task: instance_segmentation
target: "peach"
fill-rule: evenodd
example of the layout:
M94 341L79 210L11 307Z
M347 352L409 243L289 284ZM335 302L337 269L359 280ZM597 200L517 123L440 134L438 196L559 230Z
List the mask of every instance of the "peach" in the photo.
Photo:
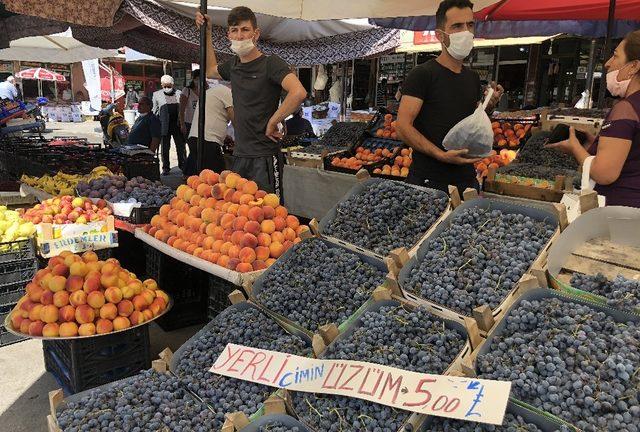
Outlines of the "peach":
M270 250L268 246L258 246L255 250L256 260L260 260L263 261L267 260L270 256Z
M37 278L33 280L35 281L37 280L39 284L42 288L49 288L49 284L51 280L55 275L51 273L46 273L48 274L44 274L41 278L37 279ZM65 276L60 276L63 277Z
M246 232L252 234L256 237L261 231L261 226L259 222L255 221L248 221L244 228L245 233Z
M136 294L135 292L135 288L132 287L128 285L123 285L121 288L123 299L129 299L133 298Z
M65 287L67 280L64 276L57 275L50 278L48 286L51 291L56 292L63 290Z
M239 204L243 205L247 205L252 202L253 202L254 198L254 196L249 194L241 194L239 200Z
M286 220L288 227L293 229L293 230L297 229L300 225L299 221L297 217L292 215L288 215L286 218Z
M240 245L245 234L244 231L234 231L232 235L230 240L233 244L238 245Z
M59 336L62 337L70 337L77 336L78 334L78 329L79 331L77 324L74 322L65 322L59 325Z
M90 323L84 323L79 326L78 333L81 336L90 336L96 334L96 328L95 324L92 322Z
M275 221L266 219L262 221L261 225L261 229L262 233L271 234L276 230Z
M117 273L105 273L103 267L103 273L100 279L100 282L103 288L105 288L118 285L118 277Z
M143 288L155 291L158 287L157 282L153 279L145 279L143 283Z
M232 235L234 231L231 229L227 229L223 231L222 238L225 242L230 242L231 238Z
M233 202L233 196L234 198L236 191L237 193L236 189L232 188L229 188L224 192L223 199L226 202Z
M267 265L265 261L261 260L256 260L252 265L253 269L256 271L263 270L267 268Z
M256 182L249 180L242 185L241 189L243 193L252 195L253 196L258 190L258 186Z
M150 309L154 316L154 317L159 315L164 309L162 302L162 299L157 299L153 301L149 307L149 311Z
M238 216L247 216L250 208L249 205L245 204L241 204L238 208L237 213Z
M47 268L51 270L57 265L60 264L64 264L64 257L59 256L55 256L50 258L49 259L47 262Z
M59 308L54 305L46 305L41 309L40 316L41 320L46 323L50 323L57 322L59 317Z
M283 244L283 252L285 252L292 247L294 243L292 241L288 240L286 240Z
M136 279L130 281L127 285L127 286L131 287L136 295L141 293L142 292L144 288L142 282Z
M222 200L227 189L227 186L224 184L214 184L212 188L212 197L218 200Z
M93 274L98 273L98 277L103 264L99 261L94 261L96 262L87 262L86 265L88 272L86 276L85 276L86 278L89 274Z
M83 304L76 307L75 316L77 322L81 324L93 322L95 318L95 312L93 308L87 304Z
M224 182L228 188L234 188L237 184L241 177L237 174L233 172L230 172L229 174L225 176Z
M116 331L122 330L130 327L132 325L131 324L128 318L123 316L120 316L113 320L113 330Z
M277 231L271 234L272 243L275 242L284 243L285 239L286 240L283 233L279 231Z
M155 299L156 295L156 291L148 289L145 289L140 295L144 298L146 305L148 305Z
M62 322L70 322L75 320L75 307L71 305L66 305L59 309L59 320Z
M240 247L236 245L233 245L229 248L228 255L231 258L239 258L239 254L241 249Z
M26 318L21 321L19 330L20 332L25 334L29 334L29 327L31 323L32 322L28 319Z
M127 317L135 310L133 303L129 300L121 300L117 305L118 313L120 316Z
M262 232L257 235L257 238L259 246L269 246L272 240L271 239L271 234Z
M83 288L84 292L88 294L99 290L101 286L100 277L94 276L95 277L88 278L84 281Z
M101 267L101 271L103 274L108 273L115 273L117 274L120 270L119 265L112 261L106 261L102 268Z
M275 230L278 231L283 231L287 226L287 224L286 219L278 216L274 217L273 222L275 226Z
M258 245L258 240L256 236L250 233L245 233L242 237L240 245L243 247L247 247L253 249L255 249Z
M79 276L71 276L65 280L64 286L63 288L67 291L71 293L83 289L84 279ZM52 281L54 284L50 283L50 289L55 292L60 290L58 289L60 284L62 283L62 279L58 280ZM58 277L62 278L62 276L55 276Z
M297 237L295 230L289 227L286 227L282 232L285 238L285 240L292 241Z
M196 189L197 194L202 197L206 198L211 197L212 187L205 183L201 183L203 184L198 185Z
M69 267L62 262L62 263L57 264L52 268L51 273L52 274L56 276L68 276L69 272Z
M275 194L269 193L271 194L267 194L262 198L265 206L269 206L274 208L274 209L278 207L280 203L280 201L279 197Z
M37 321L33 321L29 324L28 331L29 335L34 336L42 336L43 334L43 329L45 324L40 320L35 320Z
M275 208L275 216L287 219L286 218L288 215L288 211L285 207L281 206L279 206Z
M223 215L220 222L220 226L224 229L231 229L233 226L234 222L236 218L234 215L228 213L224 215Z
M248 211L248 216L249 220L255 221L261 223L264 219L264 213L261 207L253 207Z
M231 270L234 270L241 261L239 258L231 257L230 257L226 267Z
M35 304L29 311L28 318L32 321L40 320L41 318L41 312L44 306L40 304Z
M105 299L109 302L116 304L122 300L122 291L117 287L110 287L106 289L104 293Z
M100 318L105 319L113 320L114 319L118 316L118 309L115 303L105 303L100 309L99 314Z
M272 242L270 246L269 245L270 252L270 256L273 258L277 258L281 256L284 251L283 245L279 242L275 241L277 242Z
M75 262L82 259L78 256L73 254L70 254L66 256L63 263L69 267Z
M52 291L47 289L42 294L40 299L40 303L43 305L48 305L53 304L54 294ZM67 291L58 291L58 293L66 292Z
M77 307L77 306L86 304L87 296L87 295L84 291L80 290L76 291L71 294L69 300L70 304Z
M61 308L69 304L69 300L70 294L66 291L60 291L53 294L53 303L56 307Z
M131 325L135 326L141 324L146 321L144 315L141 311L137 310L131 314L129 318Z
M240 250L239 257L242 263L243 262L248 263L252 263L255 261L256 257L256 253L253 248L249 247L244 247Z
M244 228L246 223L248 222L248 218L244 216L238 216L235 220L233 225L233 229L237 231L243 231Z
M87 274L88 270L86 264L82 261L77 261L73 263L72 263L69 269L69 274L71 275L75 275L83 277Z
M100 261L99 260L97 254L93 251L86 251L86 252L82 254L82 258L85 263L94 262Z
M91 291L87 296L87 304L94 308L101 308L105 303L105 299L104 294L100 291Z
M228 255L229 250L233 245L233 243L229 242L224 242L221 246L219 252L223 255Z
M59 327L58 323L48 323L43 327L42 332L42 336L47 337L58 337L59 335Z
M263 199L267 194L267 192L263 190L258 190L255 194L256 199Z
M264 206L262 207L263 211L265 220L266 219L273 219L274 216L275 218L275 210L273 207L269 206Z
M46 290L42 288L37 286L33 288L32 288L28 294L30 300L35 303L39 303L42 295L45 291Z
M252 264L243 262L239 262L235 269L238 272L244 273L253 271L253 267Z
M25 296L20 299L20 309L24 311L29 312L34 305L35 307L35 303L31 302L28 298L28 296Z
M154 318L153 312L151 310L147 309L146 308L143 312L142 310L142 314L144 317L146 322Z
M99 334L104 334L109 333L113 331L113 324L111 320L107 319L100 319L96 321L96 333Z
M155 291L156 297L160 297L164 299L166 305L167 304L169 303L169 298L168 294L161 290L157 290Z
M11 314L11 327L16 330L18 330L23 319L24 319L19 311L17 311Z
M145 298L141 295L137 295L133 297L132 302L135 309L135 311L140 311L145 309L148 305L148 304Z
M225 254L221 254L216 263L218 265L226 268L230 258L226 255Z

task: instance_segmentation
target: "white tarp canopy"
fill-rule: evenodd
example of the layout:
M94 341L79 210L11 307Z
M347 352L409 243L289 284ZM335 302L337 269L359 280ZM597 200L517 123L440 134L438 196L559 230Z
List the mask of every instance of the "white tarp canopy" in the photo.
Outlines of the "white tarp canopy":
M208 0L208 6L232 8L241 4L250 8L255 12L274 16L312 21L355 18L378 18L435 15L441 0L401 0L397 1L383 0L244 0L240 3L236 0ZM479 10L498 2L498 0L475 0L474 9ZM199 5L199 0L184 0L185 2ZM172 3L177 2L166 0Z
M118 55L117 50L111 50L91 47L73 38L70 31L48 36L41 36L27 37L10 41L10 48L0 49L0 60L11 61L29 61L51 63L72 63L95 58L114 57Z

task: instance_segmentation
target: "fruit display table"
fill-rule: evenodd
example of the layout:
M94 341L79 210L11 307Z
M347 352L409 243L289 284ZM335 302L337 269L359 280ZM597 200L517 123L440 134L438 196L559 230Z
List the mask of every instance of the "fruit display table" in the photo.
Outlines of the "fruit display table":
M327 171L317 169L285 165L283 173L283 190L285 204L291 213L310 219L314 218L321 219L330 209L336 205L352 187L356 185L358 181L354 175Z

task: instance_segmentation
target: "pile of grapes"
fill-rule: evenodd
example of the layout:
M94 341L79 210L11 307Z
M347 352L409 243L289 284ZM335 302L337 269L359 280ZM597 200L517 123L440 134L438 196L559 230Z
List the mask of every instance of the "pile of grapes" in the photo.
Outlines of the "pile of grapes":
M76 402L69 402L57 415L59 426L64 432L97 431L111 432L117 430L136 432L165 430L206 432L211 430L209 426L214 423L215 415L203 404L194 400L181 386L179 379L167 374L162 374L148 369L140 374L110 386L93 390Z
M263 349L284 352L307 357L311 352L304 340L297 336L288 333L274 321L254 307L241 310L231 307L219 314L213 321L213 325L198 338L190 343L181 354L175 372L187 385L190 390L197 394L217 412L212 426L217 430L224 422L225 413L241 411L248 415L254 414L273 391L270 387L213 374L208 371L228 343L233 343Z
M550 132L538 132L530 138L519 152L516 159L516 163L526 163L551 168L556 168L572 170L578 170L578 165L575 159L571 156L554 149L544 147L551 134Z
M448 197L437 195L436 191L415 188L402 183L388 180L369 183L365 190L340 203L335 218L325 227L324 234L335 237L382 255L388 254L391 250L401 247L412 248L444 212L448 203Z
M434 432L492 432L496 431L513 432L543 432L543 429L539 428L536 424L529 423L519 416L507 412L504 417L503 424L499 426L445 418L441 417L434 417L429 426L429 431ZM569 432L573 430L565 425L560 425L557 430L560 432Z
M431 315L424 309L419 307L412 311L400 306L384 306L377 310L366 311L361 318L362 325L348 336L340 339L329 346L323 357L331 359L361 360L417 372L442 374L462 349L466 340L457 332L444 327L442 320ZM294 393L293 402L295 410L301 420L321 431L363 432L380 431L398 432L411 413L355 398L305 393Z
M258 432L307 432L307 428L303 429L297 426L290 427L285 425L281 422L276 420L268 423L259 427Z
M573 179L573 185L576 189L580 187L581 176L577 171L572 169L556 168L538 165L533 163L512 163L506 166L500 167L497 171L498 174L516 176L536 179L547 180L552 186L555 181L556 176L563 175L567 178L570 177Z
M621 309L632 311L640 309L640 281L636 280L631 280L619 275L613 280L609 280L603 275L599 273L595 275L587 275L580 273L574 273L571 279L570 283L572 287L595 294L602 296L607 298L607 305Z
M347 149L354 145L362 136L367 129L367 124L360 122L340 122L331 127L322 137L319 142L306 147L300 152L321 155L325 150L331 153Z
M492 310L497 307L525 273L556 230L551 225L521 214L506 213L499 210L476 208L468 208L454 214L449 227L430 241L426 254L411 270L402 287L408 291L460 313L470 316L474 308L481 305L488 305Z
M506 326L490 343L489 352L478 357L477 366L480 378L512 381L512 396L553 414L587 432L604 431L620 431L631 432L640 430L640 406L638 389L640 385L640 325L629 322L620 324L604 313L585 305L553 298L546 298L538 300L523 301L505 317Z
M328 323L342 323L370 298L372 291L384 282L385 272L364 261L356 254L339 247L332 247L318 239L310 239L296 245L286 261L281 260L265 274L262 290L256 294L257 300L270 310L284 316L308 330L316 331L318 327Z

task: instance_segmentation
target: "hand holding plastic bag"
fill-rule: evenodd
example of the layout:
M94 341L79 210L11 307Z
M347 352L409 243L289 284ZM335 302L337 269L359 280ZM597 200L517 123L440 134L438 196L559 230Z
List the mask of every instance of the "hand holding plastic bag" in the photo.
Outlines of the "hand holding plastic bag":
M455 125L447 134L443 140L443 147L447 150L459 150L468 149L466 157L473 158L485 157L489 155L493 148L494 136L490 120L485 110L490 100L494 90L490 87L483 103L478 105L477 109L469 116L465 118Z

